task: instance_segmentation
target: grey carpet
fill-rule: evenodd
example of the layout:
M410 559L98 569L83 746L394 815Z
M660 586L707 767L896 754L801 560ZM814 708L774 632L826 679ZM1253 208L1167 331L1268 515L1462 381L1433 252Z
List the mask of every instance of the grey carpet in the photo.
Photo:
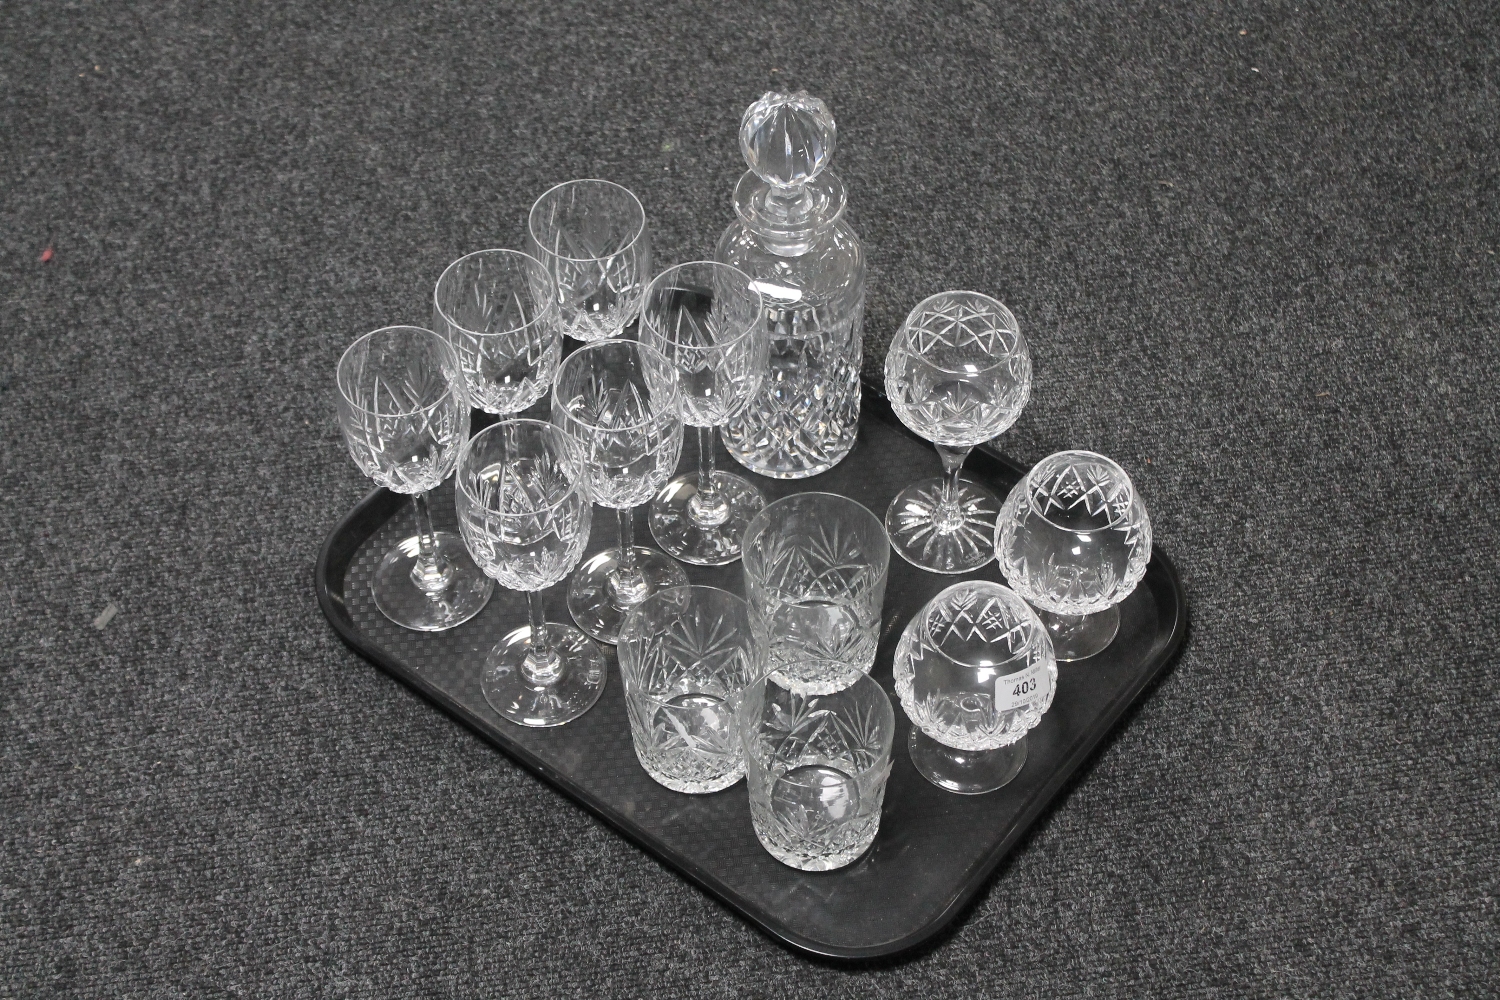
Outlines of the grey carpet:
M1459 996L1494 988L1497 964L1497 549L1500 17L1488 3L1157 5L907 2L843 4L527 3L14 3L0 7L0 409L5 607L0 645L0 995L15 996ZM427 320L426 298L441 266L465 250L518 243L525 208L548 183L576 176L609 176L642 195L663 263L703 255L730 219L739 111L764 89L802 85L828 99L841 125L837 159L871 263L866 356L875 366L898 319L924 294L950 286L988 290L1013 307L1035 347L1034 401L1004 447L1028 461L1069 445L1108 452L1130 469L1188 586L1193 630L1173 670L942 943L902 964L851 970L794 958L342 647L317 610L310 577L319 540L365 490L333 425L332 367L347 340L381 324ZM121 610L102 630L90 625L110 601Z

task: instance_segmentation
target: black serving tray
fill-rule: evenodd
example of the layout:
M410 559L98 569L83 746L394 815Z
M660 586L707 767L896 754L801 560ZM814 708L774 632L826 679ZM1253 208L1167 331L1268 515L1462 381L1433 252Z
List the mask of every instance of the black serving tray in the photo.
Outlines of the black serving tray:
M930 597L961 578L1001 579L995 563L964 578L924 573L892 554L878 654L872 673L897 705L895 749L880 829L872 848L854 864L832 873L804 873L780 864L761 848L752 831L744 783L701 797L669 791L649 778L633 753L614 648L605 646L611 677L597 705L578 720L557 729L530 730L504 721L489 708L480 691L480 667L490 646L527 619L524 595L499 588L478 617L446 633L417 633L392 624L375 608L368 585L380 556L414 529L407 498L377 488L346 516L326 539L315 570L320 606L339 635L356 651L402 680L517 761L783 944L814 955L844 960L891 956L920 945L951 921L1172 657L1186 634L1186 603L1180 580L1167 556L1157 547L1141 586L1122 604L1119 636L1105 652L1090 660L1061 666L1054 704L1030 735L1028 762L1013 783L993 793L966 797L941 791L917 774L905 752L909 725L892 690L892 658L901 629ZM884 400L867 387L859 437L853 450L836 468L808 480L780 481L752 476L770 500L807 489L839 493L861 502L882 518L892 496L911 481L940 472L936 451L901 427ZM987 483L1002 497L1025 470L1000 454L981 448L967 462L966 475ZM739 563L722 568L684 567L692 581L744 594ZM436 526L456 531L451 479L431 495ZM614 544L613 513L597 508L589 552ZM568 621L563 583L545 593L549 620ZM651 544L644 507L637 511L636 543ZM684 447L684 469L697 460L692 442ZM734 467L720 448L721 467Z

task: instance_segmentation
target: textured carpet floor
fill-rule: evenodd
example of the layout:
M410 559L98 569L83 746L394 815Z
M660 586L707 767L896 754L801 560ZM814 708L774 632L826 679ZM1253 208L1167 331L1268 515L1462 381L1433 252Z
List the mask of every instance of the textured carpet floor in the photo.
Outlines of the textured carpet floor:
M5 504L0 638L0 996L1350 996L1475 995L1500 980L1496 560L1500 262L1500 16L1488 3L1156 5L907 2L844 4L523 3L12 3L0 7L0 443ZM332 367L348 339L387 322L425 322L431 282L461 251L519 243L524 209L548 183L580 175L615 178L642 195L662 263L704 255L731 217L738 113L764 89L792 85L827 97L841 125L838 161L871 262L866 355L873 367L905 310L934 289L977 287L1012 305L1033 344L1038 378L1030 408L1004 447L1025 460L1075 445L1115 455L1133 474L1191 596L1193 631L1175 668L940 945L899 965L850 970L794 958L342 647L316 609L310 571L323 534L366 491L333 425Z

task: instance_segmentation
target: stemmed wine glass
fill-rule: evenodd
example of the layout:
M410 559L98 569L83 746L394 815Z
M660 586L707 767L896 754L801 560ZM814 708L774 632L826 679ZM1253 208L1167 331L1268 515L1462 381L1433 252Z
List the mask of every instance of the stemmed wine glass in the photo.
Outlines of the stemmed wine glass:
M676 370L683 423L698 428L699 470L670 480L652 502L649 522L653 535L664 550L685 563L719 566L737 560L746 525L766 505L761 491L743 477L714 469L714 429L741 411L760 386L768 362L766 326L761 322L762 297L742 270L717 262L693 262L670 267L653 279L646 292L641 314L640 341L660 352Z
M537 260L526 254L506 249L481 250L459 258L446 268L434 288L433 328L447 338L459 354L473 404L489 413L508 414L522 411L546 394L560 361L561 345L555 280Z
M477 568L457 534L434 531L425 495L451 473L469 428L469 400L458 356L448 342L433 332L417 327L396 326L379 329L358 338L344 353L337 366L338 417L350 455L361 471L378 485L412 497L417 531L384 556L370 584L377 608L398 625L420 631L441 631L469 620L484 607L492 591L492 581Z
M577 564L589 539L592 512L582 458L575 443L556 426L542 421L514 419L500 422L479 432L463 446L457 465L455 501L463 538L482 569L505 586L527 594L530 624L507 633L489 653L481 677L481 689L488 703L504 718L527 727L562 726L587 711L598 699L608 677L604 657L596 645L574 627L546 622L542 591L564 579Z
M601 642L615 643L626 611L659 590L689 583L678 563L659 551L633 545L633 509L651 498L676 468L682 445L682 426L675 369L653 347L617 338L586 345L563 361L553 386L551 418L580 444L593 502L617 510L620 544L587 559L574 574L569 584L568 605L576 624Z
M1012 588L1036 609L1050 633L1058 661L1080 660L1098 654L1112 642L1120 626L1119 603L1129 596L1143 577L1152 551L1152 530L1149 516L1127 473L1107 457L1088 451L1063 451L1044 458L1011 490L1000 514L995 543L999 568Z
M1028 347L1012 314L1003 304L988 296L968 291L943 291L924 300L911 311L893 340L885 362L885 390L895 413L907 427L936 444L945 476L917 482L898 493L888 509L885 523L895 551L916 566L936 573L957 574L977 569L993 559L993 537L1000 500L984 486L959 478L963 462L973 447L1000 434L1014 424L1029 398L1032 368Z
M642 294L650 274L650 244L645 211L638 198L626 188L607 180L585 179L560 183L539 196L528 216L528 249L541 262L556 281L562 329L568 335L586 343L618 336L639 314Z

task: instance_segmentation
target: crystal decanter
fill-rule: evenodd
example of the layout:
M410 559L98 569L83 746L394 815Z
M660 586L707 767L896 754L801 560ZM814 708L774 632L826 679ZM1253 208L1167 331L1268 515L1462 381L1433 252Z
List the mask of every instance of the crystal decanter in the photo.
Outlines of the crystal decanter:
M826 169L835 149L836 125L824 102L801 91L789 95L769 92L747 109L740 128L740 145L750 168L735 187L734 203L738 218L719 239L714 257L747 273L763 298L770 343L769 369L758 393L740 415L727 423L720 433L729 452L749 469L773 478L798 479L821 473L840 462L854 445L860 410L860 379L866 266L861 242L842 217L846 203L845 184Z

